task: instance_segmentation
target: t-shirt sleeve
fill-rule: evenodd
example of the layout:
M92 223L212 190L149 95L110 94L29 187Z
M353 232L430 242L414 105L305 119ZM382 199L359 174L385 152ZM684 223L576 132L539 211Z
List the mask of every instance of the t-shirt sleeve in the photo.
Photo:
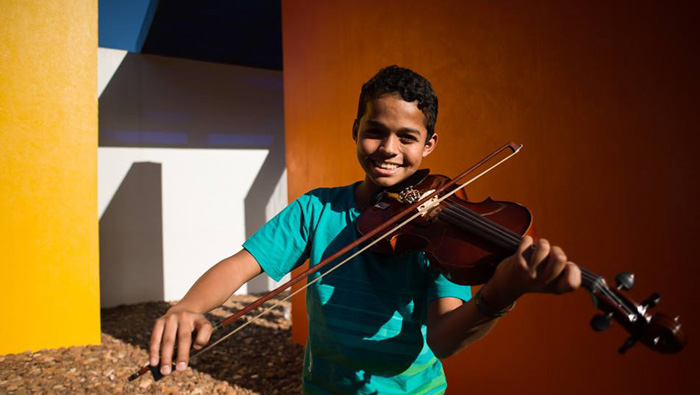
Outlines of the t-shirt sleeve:
M310 216L308 212L311 203L309 195L303 195L289 205L244 242L243 247L250 252L260 265L264 272L276 281L280 281L283 276L304 263L309 255L309 230L311 225L309 221Z
M431 303L435 299L446 297L453 297L458 298L466 302L471 299L471 287L466 285L461 285L451 282L437 270L428 270L427 273L428 277L427 292L427 304Z

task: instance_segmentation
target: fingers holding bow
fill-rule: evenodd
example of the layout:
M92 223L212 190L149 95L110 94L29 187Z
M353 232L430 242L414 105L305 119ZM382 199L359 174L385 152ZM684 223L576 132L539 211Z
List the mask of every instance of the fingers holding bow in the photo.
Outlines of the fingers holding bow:
M151 337L150 348L150 366L160 366L160 374L167 375L171 373L174 359L176 370L185 370L189 361L191 345L196 351L200 349L208 342L213 331L213 325L201 314L183 310L171 310L155 322Z

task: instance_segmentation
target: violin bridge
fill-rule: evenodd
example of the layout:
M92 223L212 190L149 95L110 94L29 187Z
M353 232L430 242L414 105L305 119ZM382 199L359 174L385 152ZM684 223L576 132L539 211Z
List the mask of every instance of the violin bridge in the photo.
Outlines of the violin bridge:
M417 208L418 212L424 217L426 216L429 211L439 206L439 196L435 196L430 199L422 204ZM434 189L426 192L421 195L421 199L426 196L436 191Z

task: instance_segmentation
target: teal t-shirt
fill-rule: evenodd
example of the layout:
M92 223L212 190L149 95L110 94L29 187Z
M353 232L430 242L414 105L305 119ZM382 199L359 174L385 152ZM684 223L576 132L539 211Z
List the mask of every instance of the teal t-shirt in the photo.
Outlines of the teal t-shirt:
M308 287L306 297L309 331L304 361L303 386L305 394L439 394L446 390L446 382L442 366L426 343L427 305L436 298L453 296L468 301L471 296L470 287L453 284L435 270L428 270L428 263L423 253L415 252L400 256L385 255L366 251ZM298 198L245 242L243 246L253 255L266 273L277 280L307 260L312 267L359 237L355 224L360 214L354 201L354 185L344 187L316 189ZM332 263L310 277L309 281L333 267Z

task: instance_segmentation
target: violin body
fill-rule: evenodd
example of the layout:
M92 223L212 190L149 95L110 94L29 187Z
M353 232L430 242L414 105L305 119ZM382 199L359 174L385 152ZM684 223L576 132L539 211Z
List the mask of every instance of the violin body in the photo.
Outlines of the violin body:
M516 203L493 200L489 198L481 202L475 203L467 201L465 193L461 190L449 197L442 203L452 206L447 210L443 206L436 208L426 217L420 217L391 233L373 246L373 251L380 253L399 254L417 250L424 251L433 268L437 269L451 281L463 285L479 285L488 281L492 276L498 263L514 252L510 247L476 233L468 218L461 214L464 208L519 235L532 235L532 215L528 209ZM358 222L358 230L363 234L383 223L406 208L400 199L385 198L364 211ZM439 189L451 179L441 175L428 175L411 188L421 195Z

